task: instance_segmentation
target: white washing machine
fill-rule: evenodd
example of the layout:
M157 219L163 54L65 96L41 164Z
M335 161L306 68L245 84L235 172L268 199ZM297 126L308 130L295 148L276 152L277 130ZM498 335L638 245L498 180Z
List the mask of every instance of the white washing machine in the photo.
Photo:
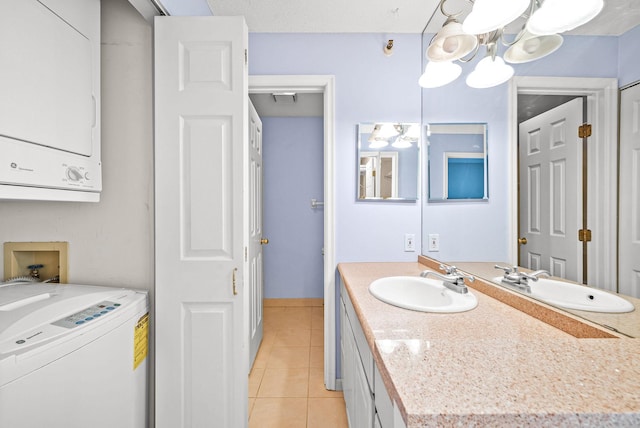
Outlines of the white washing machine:
M148 325L148 300L145 292L116 288L81 285L25 283L0 285L0 428L32 428L39 427L58 428L93 427L142 428L147 427Z

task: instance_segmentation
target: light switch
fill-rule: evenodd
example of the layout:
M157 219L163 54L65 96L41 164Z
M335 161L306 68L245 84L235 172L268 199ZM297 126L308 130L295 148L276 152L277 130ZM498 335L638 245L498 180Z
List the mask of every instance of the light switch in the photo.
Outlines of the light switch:
M429 239L428 244L428 251L432 252L436 252L439 251L439 234L429 234L428 239Z
M405 234L404 249L405 252L414 252L415 250L415 235L413 234Z

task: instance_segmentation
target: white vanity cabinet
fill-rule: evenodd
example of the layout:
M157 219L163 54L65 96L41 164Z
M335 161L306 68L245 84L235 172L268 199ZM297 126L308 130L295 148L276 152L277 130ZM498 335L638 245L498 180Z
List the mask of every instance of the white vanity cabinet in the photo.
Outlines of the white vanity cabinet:
M351 301L342 284L340 306L341 341L342 382L348 420L350 428L399 428L405 424L401 423L394 424L394 411L392 402L386 390L379 371L375 364L372 353L367 342L361 325L357 317Z

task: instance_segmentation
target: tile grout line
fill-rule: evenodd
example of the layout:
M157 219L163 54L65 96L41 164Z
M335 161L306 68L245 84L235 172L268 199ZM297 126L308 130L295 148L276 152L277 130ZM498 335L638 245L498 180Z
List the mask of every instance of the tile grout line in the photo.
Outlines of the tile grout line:
M310 309L311 315L308 326L302 330L309 330L309 339L306 346L308 353L307 367L306 368L307 372L306 377L307 381L306 396L298 398L304 398L304 414L305 426L315 426L309 418L313 415L311 411L312 377L312 350L316 348L320 348L324 349L324 342L319 346L313 347L312 339L313 333L313 319L314 321L313 309ZM267 356L262 356L264 364L261 368L263 371L258 383L256 396L251 398L255 401L249 412L249 419L251 419L252 414L255 409L257 404L260 399L278 398L295 398L293 397L259 397L261 389L262 390L273 350L276 346L276 339L272 338L266 345L269 347ZM267 332L271 335L273 331L276 338L281 330L289 330L286 328L280 328L278 326L289 325L288 321L271 323L269 328L264 327L263 334ZM338 397L326 397L321 394L315 399L333 399ZM259 348L258 352L262 351L265 352L266 348L262 349L265 344L263 337L263 341ZM286 347L294 347L296 346L286 342L281 346ZM283 311L287 311L287 307L282 307Z

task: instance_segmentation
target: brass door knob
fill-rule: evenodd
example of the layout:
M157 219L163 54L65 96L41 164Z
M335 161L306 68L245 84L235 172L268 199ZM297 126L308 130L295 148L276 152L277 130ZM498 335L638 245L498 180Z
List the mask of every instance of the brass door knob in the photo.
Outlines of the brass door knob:
M526 245L527 243L528 242L526 237L523 237L518 239L518 243L522 245Z
M262 238L261 240L260 238L260 243L263 245L265 245L269 243L269 240L266 238Z

